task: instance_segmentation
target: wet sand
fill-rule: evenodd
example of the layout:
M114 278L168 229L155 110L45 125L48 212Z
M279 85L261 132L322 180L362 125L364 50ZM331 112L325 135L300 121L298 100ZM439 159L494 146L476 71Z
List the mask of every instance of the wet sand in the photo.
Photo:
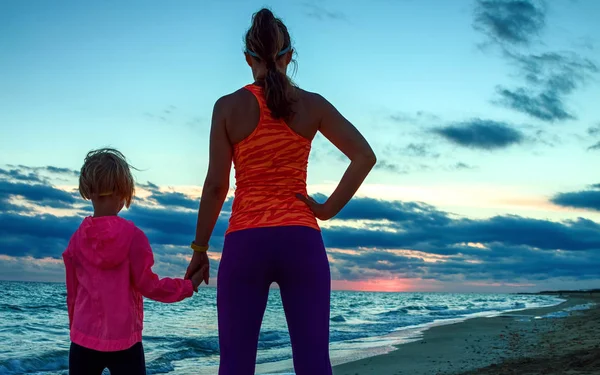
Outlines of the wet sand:
M387 354L340 365L334 368L335 375L471 375L531 375L535 374L556 375L567 375L600 374L600 294L571 293L561 296L568 301L556 306L509 313L490 318L475 318L456 324L434 327L425 332L422 340L398 346L396 350ZM542 316L589 303L596 303L590 310L570 311L567 317L535 319Z

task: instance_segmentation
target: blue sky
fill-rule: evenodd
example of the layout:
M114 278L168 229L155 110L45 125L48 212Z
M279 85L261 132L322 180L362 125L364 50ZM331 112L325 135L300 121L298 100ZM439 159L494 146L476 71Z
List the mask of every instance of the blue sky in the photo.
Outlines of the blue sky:
M194 207L207 167L208 126L214 100L250 82L252 76L242 56L242 39L253 13L266 4L287 23L297 52L298 69L294 79L302 88L322 94L362 131L376 150L380 162L346 213L323 227L338 287L425 290L516 290L566 286L581 287L598 285L600 280L600 190L592 186L600 182L594 167L600 160L600 27L593 16L600 13L600 3L593 0L474 0L455 2L427 0L327 1L316 2L186 1L75 2L5 1L0 5L0 200L0 278L61 280L60 248L90 207L71 194L84 154L90 149L108 145L119 148L139 170L140 198L128 213L157 242L157 270L169 276L181 273L194 223ZM315 140L309 168L309 191L330 194L348 162L320 136ZM227 214L226 209L215 237L215 272ZM52 242L53 250L46 253L30 244L40 238ZM55 233L39 229L52 223ZM541 244L535 236L553 240Z

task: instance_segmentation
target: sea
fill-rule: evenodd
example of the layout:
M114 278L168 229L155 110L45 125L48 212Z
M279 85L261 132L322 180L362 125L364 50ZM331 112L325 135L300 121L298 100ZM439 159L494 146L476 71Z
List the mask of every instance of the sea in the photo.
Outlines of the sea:
M331 299L330 353L334 364L346 362L391 351L395 345L419 340L424 330L434 325L448 324L475 317L495 316L503 312L555 305L563 301L557 297L538 295L493 294L403 293L333 291ZM68 374L69 335L65 285L60 283L0 282L0 375L26 374L47 375ZM216 302L216 288L203 288L193 298L174 304L163 304L146 300L143 342L146 356L148 374L216 374L219 357ZM290 342L278 289L271 290L261 331L257 359L257 374L293 374Z

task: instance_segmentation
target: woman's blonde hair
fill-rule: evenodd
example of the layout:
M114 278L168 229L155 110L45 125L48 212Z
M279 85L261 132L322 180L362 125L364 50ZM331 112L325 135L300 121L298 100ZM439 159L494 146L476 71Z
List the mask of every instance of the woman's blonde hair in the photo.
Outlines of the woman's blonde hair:
M135 192L135 186L133 177L128 163L125 157L120 151L110 148L103 148L88 152L86 156L80 172L79 183L79 192L84 199L92 199L92 196L110 195L113 194L125 200L126 207L129 207Z

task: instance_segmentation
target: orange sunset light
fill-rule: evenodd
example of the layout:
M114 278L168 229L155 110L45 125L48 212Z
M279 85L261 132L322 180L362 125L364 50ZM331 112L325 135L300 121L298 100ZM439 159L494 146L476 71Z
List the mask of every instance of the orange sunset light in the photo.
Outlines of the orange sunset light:
M336 280L332 280L332 288L335 290L347 290L371 292L400 292L423 291L429 289L427 284L422 282L420 279L396 278L391 279L373 279L361 281Z

